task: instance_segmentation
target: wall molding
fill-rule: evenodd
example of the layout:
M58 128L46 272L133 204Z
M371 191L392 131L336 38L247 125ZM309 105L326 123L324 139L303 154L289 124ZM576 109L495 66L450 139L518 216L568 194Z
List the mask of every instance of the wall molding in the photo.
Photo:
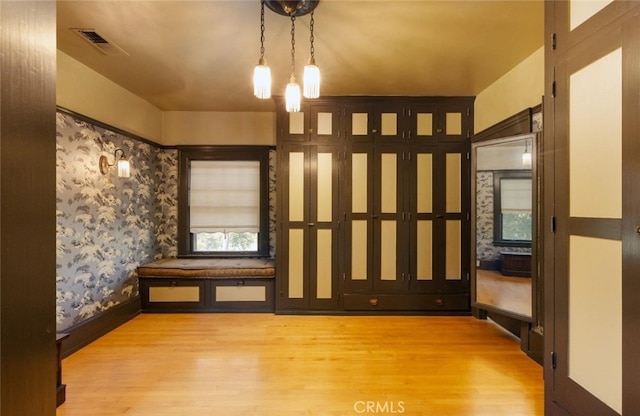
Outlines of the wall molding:
M65 358L135 317L140 314L141 309L139 296L135 296L134 298L109 309L103 313L83 321L82 322L63 331L70 335L62 344L61 349L61 357Z
M76 118L93 125L110 131L139 141L153 146L160 149L175 149L177 146L166 146L149 139L140 136L105 123L84 115L60 106L56 106L57 111L68 115L74 118Z
M496 124L474 135L471 141L476 142L505 137L515 136L532 132L532 116L534 112L534 108L538 108L539 106L532 108L528 108L519 112Z

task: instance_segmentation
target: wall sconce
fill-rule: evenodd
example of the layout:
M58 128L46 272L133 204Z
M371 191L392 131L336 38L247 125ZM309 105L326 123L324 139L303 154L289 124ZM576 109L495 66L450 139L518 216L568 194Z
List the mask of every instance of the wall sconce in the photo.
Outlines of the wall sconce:
M117 164L118 173L118 177L123 177L127 178L130 177L130 166L129 161L125 159L124 151L120 148L117 148L114 152L114 162L109 164L106 156L102 155L99 160L99 167L101 174L105 175L109 172L109 168ZM120 159L116 158L119 151L121 154Z

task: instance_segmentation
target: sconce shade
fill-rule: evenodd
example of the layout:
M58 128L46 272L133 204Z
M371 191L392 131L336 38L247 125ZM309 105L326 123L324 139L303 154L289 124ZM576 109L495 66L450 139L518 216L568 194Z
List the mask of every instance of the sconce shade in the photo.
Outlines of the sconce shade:
M117 164L118 176L126 178L130 177L130 165L128 160L120 159Z
M117 148L114 152L114 162L109 164L107 157L103 155L99 157L99 168L100 172L104 175L108 174L110 167L115 166L117 161L118 176L127 178L130 177L130 165L129 160L125 159L124 152L121 148ZM116 158L119 151L121 154L120 159Z

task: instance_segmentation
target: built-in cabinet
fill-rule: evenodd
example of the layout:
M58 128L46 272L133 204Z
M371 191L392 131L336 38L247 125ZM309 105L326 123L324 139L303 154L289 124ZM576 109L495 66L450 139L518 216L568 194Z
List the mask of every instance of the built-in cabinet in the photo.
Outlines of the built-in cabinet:
M469 310L469 138L472 134L472 98L340 98L310 102L298 113L279 112L277 122L278 148L278 239L276 311L314 310L376 311L384 310L465 312Z

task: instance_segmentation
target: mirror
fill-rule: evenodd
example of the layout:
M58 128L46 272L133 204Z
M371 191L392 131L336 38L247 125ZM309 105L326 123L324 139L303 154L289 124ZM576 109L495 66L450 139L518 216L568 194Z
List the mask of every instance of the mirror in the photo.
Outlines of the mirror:
M482 310L495 311L528 322L532 322L535 271L532 267L535 248L536 185L534 168L535 161L536 133L502 138L473 143L472 148L472 201L473 218L472 229L472 306Z

